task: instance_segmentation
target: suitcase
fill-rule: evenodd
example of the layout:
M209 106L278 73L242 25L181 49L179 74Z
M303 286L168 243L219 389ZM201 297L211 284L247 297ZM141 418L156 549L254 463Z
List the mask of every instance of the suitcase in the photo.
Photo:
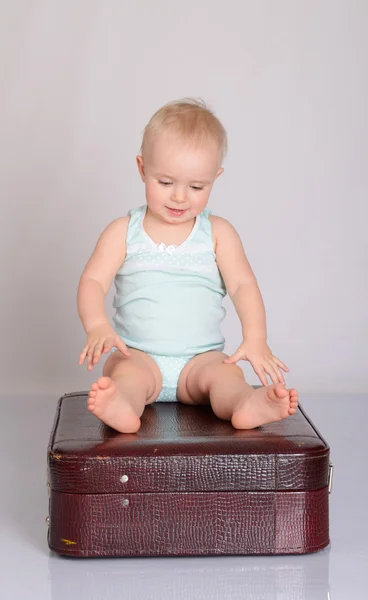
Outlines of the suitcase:
M332 471L329 447L300 405L296 413L285 420L249 430L235 430L230 422L218 419L210 406L195 406L169 402L148 404L142 416L140 430L134 434L122 434L101 423L87 408L87 392L65 394L59 400L48 448L49 523L48 544L52 551L64 556L95 557L285 554L301 554L319 551L329 545L329 493L331 489Z

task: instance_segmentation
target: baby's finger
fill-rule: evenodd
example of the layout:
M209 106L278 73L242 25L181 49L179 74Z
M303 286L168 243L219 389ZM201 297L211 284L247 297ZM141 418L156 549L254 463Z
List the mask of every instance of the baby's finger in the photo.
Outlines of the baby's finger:
M226 364L233 364L238 362L242 359L243 355L243 352L241 351L236 351L234 354L224 359L222 362Z
M95 347L94 351L93 360L93 364L99 363L98 362L101 357L103 344L102 342L98 342Z
M286 372L288 372L290 369L281 361L276 357L274 355L272 358L277 365L279 367Z
M278 373L272 363L267 361L267 362L264 363L263 367L266 372L270 377L273 383L279 383L279 378Z
M97 342L92 342L92 343L89 348L87 355L88 363L88 370L92 370L93 368L93 358L94 350L96 343Z
M86 357L89 346L87 344L83 349L81 355L80 353L79 361L79 365L82 365Z
M263 369L259 368L255 368L253 367L255 371L255 372L263 385L266 387L267 387L268 383L266 375Z
M103 348L103 352L106 353L112 350L113 344L112 340L110 339L106 339L108 340L105 340Z
M272 364L277 374L279 382L285 384L286 384L283 374L278 366L274 360L270 359L272 361L271 365Z
M115 344L116 348L122 352L122 354L128 357L132 356L125 344L120 338L116 338L115 340Z

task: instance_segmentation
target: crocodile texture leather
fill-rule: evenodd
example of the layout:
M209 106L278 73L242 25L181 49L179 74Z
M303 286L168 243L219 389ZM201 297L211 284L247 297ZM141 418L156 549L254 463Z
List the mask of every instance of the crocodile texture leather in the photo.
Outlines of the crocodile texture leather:
M328 489L329 448L300 405L296 414L283 421L249 430L235 430L229 422L218 419L209 406L191 406L178 403L155 403L146 407L141 428L136 434L121 434L104 425L86 409L87 393L64 395L59 401L48 450L48 465L50 492L49 548L60 554L75 556L148 556L232 554L274 554L315 552L329 544Z

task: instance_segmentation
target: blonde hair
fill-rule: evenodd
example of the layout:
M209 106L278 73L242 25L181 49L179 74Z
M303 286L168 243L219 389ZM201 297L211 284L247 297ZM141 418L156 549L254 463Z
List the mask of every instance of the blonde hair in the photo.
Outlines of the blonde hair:
M220 153L220 161L221 163L227 151L227 135L223 126L219 120L202 99L185 98L180 100L174 101L166 104L162 107L154 114L145 128L142 143L141 150L142 156L147 149L147 146L154 136L166 132L173 133L196 145L209 141L213 141L218 145Z

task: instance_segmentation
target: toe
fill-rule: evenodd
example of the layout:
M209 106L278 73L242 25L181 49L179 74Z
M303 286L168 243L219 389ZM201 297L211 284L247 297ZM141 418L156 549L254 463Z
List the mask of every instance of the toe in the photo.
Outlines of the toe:
M111 379L108 377L103 377L99 378L97 383L100 388L105 389L109 387L110 384L111 386Z
M91 390L96 391L98 390L98 384L95 382L94 382L91 387Z
M266 393L268 397L271 401L275 401L280 400L285 397L288 393L283 384L277 383L279 384L273 384L267 387L266 392Z
M288 392L283 384L279 383L275 385L274 391L275 395L279 398L282 398L288 395Z
M97 392L93 390L92 389L89 393L89 397L91 398L95 398L97 394Z

